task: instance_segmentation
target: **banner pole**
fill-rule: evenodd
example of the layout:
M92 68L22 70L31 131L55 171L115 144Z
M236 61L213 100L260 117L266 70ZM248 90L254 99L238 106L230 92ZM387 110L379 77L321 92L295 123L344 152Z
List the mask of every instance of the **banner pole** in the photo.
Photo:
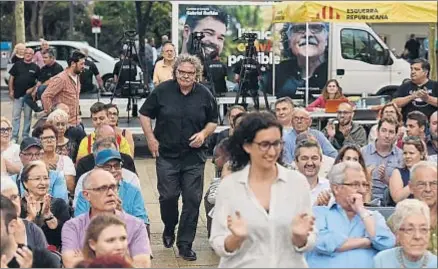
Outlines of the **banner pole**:
M306 63L305 82L305 104L306 108L308 106L309 92L309 58L308 54L309 38L308 32L309 30L309 25L307 21L306 23Z

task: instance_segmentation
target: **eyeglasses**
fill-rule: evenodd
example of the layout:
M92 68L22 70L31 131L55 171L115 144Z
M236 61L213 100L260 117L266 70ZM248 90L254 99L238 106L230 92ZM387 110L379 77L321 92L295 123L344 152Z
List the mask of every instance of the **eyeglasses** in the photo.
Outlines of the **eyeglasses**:
M3 134L9 134L12 130L12 128L11 127L8 127L4 128L0 128L0 133Z
M325 28L326 27L322 24L309 24L308 27L309 31L314 34L321 33ZM305 33L306 29L306 25L304 24L295 24L297 25L292 25L290 28L291 33Z
M183 77L190 77L195 75L197 73L195 72L189 72L178 69L177 70L177 75Z
M42 182L40 181L49 181L49 177L47 176L41 176L43 177L39 177L31 178L29 176L28 181Z
M361 186L362 187L367 190L371 189L370 188L370 184L369 183L365 183L355 182L353 183L344 183L341 185L349 186L356 190L359 190Z
M427 188L427 186L430 186L431 189L437 189L438 185L438 181L424 182L426 181L418 181L415 185L418 189L422 190Z
M85 190L92 191L93 191L101 193L108 193L109 190L116 192L117 192L118 188L118 185L114 184L109 184L111 185L103 185L99 187L93 188L89 188Z
M29 158L40 158L45 155L43 154L45 153L38 152L40 153L25 153L23 152L21 153L24 157Z
M49 136L45 137L40 137L40 140L46 142L52 141L50 142L56 141L56 137L54 136Z
M106 164L98 166L97 167L104 169L104 170L109 172L113 169L117 171L122 169L122 163L120 162L121 163L112 164L114 165L108 164Z
M403 232L408 235L415 235L413 234L417 231L419 231L421 235L427 235L429 233L430 229L426 227L417 228L411 227L407 228L400 228L399 230Z
M348 115L354 112L350 111L337 111L337 114L344 115Z
M293 117L293 120L298 122L302 121L306 121L310 118L308 117Z
M267 141L257 142L253 142L251 143L257 144L260 150L264 152L268 151L272 146L275 150L280 150L282 147L284 143L283 141L279 140L272 142Z

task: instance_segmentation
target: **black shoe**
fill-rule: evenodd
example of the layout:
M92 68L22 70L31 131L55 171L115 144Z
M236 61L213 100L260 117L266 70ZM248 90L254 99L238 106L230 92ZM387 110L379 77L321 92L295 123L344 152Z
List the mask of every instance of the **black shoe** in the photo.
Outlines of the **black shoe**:
M170 233L163 232L162 238L163 244L166 248L170 248L174 246L173 245L175 241L175 236L174 232Z
M197 257L195 252L189 248L180 248L179 251L179 256L185 260L189 261L193 261L197 260Z

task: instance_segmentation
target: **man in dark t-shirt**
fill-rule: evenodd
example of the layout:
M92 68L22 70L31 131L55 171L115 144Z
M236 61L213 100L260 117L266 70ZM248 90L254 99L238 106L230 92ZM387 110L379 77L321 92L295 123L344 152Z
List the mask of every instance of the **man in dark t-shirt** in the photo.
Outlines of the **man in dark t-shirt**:
M95 76L98 84L98 86L101 90L103 87L103 81L97 68L97 67L94 63L94 62L88 59L88 49L84 47L81 51L81 52L86 55L85 66L84 70L80 75L81 89L81 93L94 91L93 90L95 89L93 82L93 76Z
M211 57L213 57L212 60L207 63L207 80L214 85L214 94L221 95L227 92L226 81L227 73L227 69L226 65L221 62L217 52L215 51Z
M63 67L58 63L56 61L53 50L45 50L42 54L43 60L45 65L41 69L38 77L38 81L37 85L38 85L32 93L26 95L24 101L34 112L40 112L44 110L36 104L36 100L40 100L42 95L47 87L50 79L63 71Z
M418 58L419 56L420 43L415 39L415 35L411 33L410 38L405 44L405 50L409 53L406 55L408 59L413 60Z
M430 65L426 59L417 59L411 62L411 81L405 83L401 85L395 94L393 102L399 106L402 110L403 117L405 122L408 114L412 111L419 111L426 115L429 119L433 112L437 110L438 84L437 82L429 79Z
M114 78L114 82L117 83L117 89L121 89L127 80L128 81L134 81L136 80L137 72L137 67L136 62L131 59L125 59L125 53L122 51L120 55L120 61L116 63L113 72Z
M30 93L35 90L35 86L37 85L37 78L39 77L40 69L32 60L34 53L33 49L27 48L25 51L24 60L15 63L9 72L10 76L9 85L9 95L13 102L13 123L12 121L13 129L12 140L18 142L21 117L21 111L24 110L24 115L23 138L28 137L30 132L32 111L30 107L24 103L24 97L27 92Z

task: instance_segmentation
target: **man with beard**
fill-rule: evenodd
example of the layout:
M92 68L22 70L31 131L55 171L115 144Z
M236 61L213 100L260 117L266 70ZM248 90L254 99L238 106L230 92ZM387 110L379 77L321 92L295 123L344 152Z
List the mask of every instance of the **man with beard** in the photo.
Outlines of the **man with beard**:
M379 121L377 129L377 140L373 143L368 144L367 146L363 147L361 151L368 171L371 175L373 180L372 193L372 200L377 199L383 201L385 191L387 190L390 176L395 168L403 167L403 151L394 145L394 142L396 138L399 125L396 119L392 117L384 117Z
M438 102L438 82L429 79L430 65L428 61L424 59L417 59L411 62L411 81L408 82L401 85L396 93L395 93L393 101L398 107L402 108L403 119L406 121L407 115L412 111L417 110L423 113L429 118L433 112L437 110Z
M309 77L309 88L315 88L322 89L327 81L328 69L327 55L326 54L328 42L328 24L324 23L317 22L313 23L309 23L308 32L306 32L306 24L286 24L284 28L286 38L284 41L284 56L290 58L282 62L276 68L276 86L277 97L286 96L292 97L296 94L297 88L305 88L305 78ZM306 46L308 50L309 66L309 74L306 74ZM308 47L306 44L306 36L308 36Z
M181 53L186 53L195 54L192 49L193 41L192 33L197 32L201 32L206 36L201 40L207 59L211 53L216 50L219 56L222 52L224 47L225 38L228 22L228 15L221 10L208 6L196 6L200 9L205 9L212 13L217 13L217 15L188 15L184 26Z
M337 113L337 117L339 124L334 125L334 121L329 121L329 122L323 132L332 144L337 150L341 149L344 145L351 144L355 144L361 147L367 144L367 137L365 129L360 125L352 121L354 114L353 108L351 104L347 103L343 103L339 105Z
M436 111L431 115L429 123L430 125L429 129L430 131L430 136L428 140L427 141L427 150L429 158L429 160L434 162L438 162L438 111Z
M53 106L58 103L65 103L69 108L70 113L69 122L72 126L78 126L81 121L79 115L79 98L81 86L79 75L84 69L86 56L82 53L78 51L74 51L72 55L68 60L68 67L64 71L52 78L48 86L42 96L41 99L45 112L48 113L52 110Z

